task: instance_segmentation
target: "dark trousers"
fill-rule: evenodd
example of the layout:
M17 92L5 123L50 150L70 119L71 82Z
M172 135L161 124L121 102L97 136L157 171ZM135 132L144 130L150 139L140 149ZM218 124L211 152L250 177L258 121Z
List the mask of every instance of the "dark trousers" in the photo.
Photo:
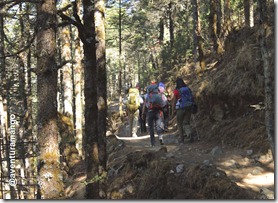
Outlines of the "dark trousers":
M154 128L155 126L156 130L156 131L160 139L162 137L162 133L164 129L164 122L163 111L161 110L149 110L148 113L148 124L149 128L150 136L151 145L155 145Z
M140 105L139 114L139 116L140 130L141 133L147 132L146 123L146 115L143 114L143 120L142 117L142 111L143 107L142 106L144 105Z

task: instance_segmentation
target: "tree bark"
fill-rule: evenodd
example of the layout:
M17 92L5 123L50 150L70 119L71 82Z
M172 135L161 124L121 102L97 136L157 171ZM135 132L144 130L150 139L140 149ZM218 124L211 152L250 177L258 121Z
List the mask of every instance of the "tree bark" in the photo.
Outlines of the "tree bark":
M164 19L162 16L159 22L159 37L158 38L161 45L163 44L164 36Z
M170 45L172 49L174 42L174 23L172 13L173 8L173 4L171 1L168 6L168 11L169 21L169 25L170 41Z
M275 148L274 127L274 89L273 80L271 76L274 71L270 65L269 62L270 61L269 57L269 53L266 41L266 30L268 27L267 21L268 17L265 15L268 15L266 11L267 11L267 7L264 0L258 0L259 22L260 28L259 26L260 32L259 39L262 59L263 63L264 71L265 96L265 119L266 131L269 142L271 149L273 160L275 160Z
M119 97L119 111L121 120L123 121L123 109L122 86L122 60L122 27L122 5L121 0L119 0L119 30L118 28L119 36L119 59L118 57L119 63L119 75L118 79L119 83L118 91Z
M95 0L95 18L96 38L98 42L96 48L96 54L98 82L98 133L99 155L99 164L100 162L99 170L100 177L104 177L100 180L100 198L106 199L106 177L107 171L106 164L107 160L106 145L106 129L107 123L106 119L107 115L107 79L105 53L105 4L104 0Z
M73 99L73 95L72 84L73 84L72 77L72 72L71 65L72 64L68 63L62 67L63 77L62 85L63 89L63 96L64 100L62 101L64 104L64 108L62 113L67 115L68 116L73 117L73 102L72 104ZM68 61L72 59L71 56L71 42L72 44L70 32L71 31L69 26L66 26L61 29L60 37L61 45L61 61ZM62 0L61 3L62 4L66 5L68 2L68 0Z
M250 0L244 0L244 10L245 22L245 26L250 27Z
M37 23L38 27L37 38L37 73L38 109L38 133L39 155L38 166L40 193L42 199L58 199L63 196L64 188L60 168L60 158L58 138L57 115L57 67L55 58L56 50L56 27L57 23L56 14L56 0L46 0L38 5L37 10Z
M198 72L198 77L200 76L200 72L204 72L206 64L205 65L204 50L203 41L204 41L201 35L201 24L199 18L199 1L197 0L192 0L193 11L194 29L194 59L195 65L198 60L201 70L196 72Z
M211 31L210 30L211 34L211 38L213 42L213 49L217 54L218 52L218 43L217 26L217 22L218 22L217 18L217 14L216 9L217 9L216 0L210 0L210 15L209 20Z
M84 56L84 67L85 87L84 91L85 97L85 139L84 137L85 145L85 159L87 175L86 196L87 199L99 199L99 160L98 137L98 120L97 97L97 89L98 85L96 61L95 32L94 4L91 0L83 0L83 14L84 30L85 38L83 42Z
M230 4L230 0L225 0L224 11L224 30L227 32L223 35L226 36L227 36L231 29L231 11Z

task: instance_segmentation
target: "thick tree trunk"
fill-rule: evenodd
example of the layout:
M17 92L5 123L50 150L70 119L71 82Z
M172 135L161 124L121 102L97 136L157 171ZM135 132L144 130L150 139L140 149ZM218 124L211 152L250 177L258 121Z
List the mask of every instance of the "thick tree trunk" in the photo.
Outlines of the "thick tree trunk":
M37 6L37 26L39 24L37 36L37 77L38 85L37 83L38 99L38 131L39 157L38 166L40 193L42 199L55 199L63 197L64 188L60 168L60 158L58 138L57 115L57 66L55 61L56 47L56 42L55 33L57 21L56 18L56 0L46 0Z
M267 18L268 20L267 13L267 7L264 0L258 0L259 19L260 31L259 39L261 52L263 63L264 70L265 92L265 122L267 135L271 149L272 153L273 159L275 159L275 148L274 127L274 87L273 82L272 75L274 72L273 67L271 67L269 61L270 61L269 57L269 53L266 42L266 29L268 29Z
M96 38L98 42L96 48L96 59L97 63L98 81L98 132L99 154L99 160L100 164L99 171L101 177L104 177L100 181L100 198L106 199L106 176L107 172L106 165L107 160L106 145L106 129L107 123L106 125L107 109L107 79L105 53L105 0L95 0L95 18Z
M85 149L85 159L87 175L86 196L87 199L99 199L99 165L98 132L98 120L97 97L97 91L98 83L97 74L96 59L95 36L95 27L94 10L91 8L94 8L94 3L90 0L83 0L83 7L84 13L83 17L85 36L85 40L83 41L84 55L84 67L85 87L84 91L85 97L85 137L84 141Z

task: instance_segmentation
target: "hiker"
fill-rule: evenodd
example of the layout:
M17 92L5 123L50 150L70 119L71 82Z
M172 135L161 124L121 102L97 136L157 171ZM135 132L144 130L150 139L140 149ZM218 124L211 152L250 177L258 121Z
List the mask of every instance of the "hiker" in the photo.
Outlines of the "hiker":
M147 88L147 93L145 97L145 102L143 108L143 114L144 116L147 112L147 119L150 135L151 147L155 146L154 128L155 128L159 138L160 144L161 145L165 144L164 143L162 133L164 129L164 123L163 108L166 104L166 103L163 99L163 95L165 98L165 95L164 95L159 92L158 85L157 85L155 80L152 80L150 85Z
M179 135L179 143L183 145L185 137L184 130L186 134L190 139L190 142L193 142L193 138L190 124L191 112L192 105L194 102L194 97L193 97L191 89L184 83L183 79L179 78L177 78L176 83L176 87L173 92L172 104L173 114L176 112L177 119L177 123Z
M126 104L127 111L129 124L129 132L131 137L137 137L138 124L139 118L139 112L140 104L143 104L143 100L140 95L139 92L138 88L134 87L130 87L128 91L127 99Z
M165 99L164 97L166 104L163 108L164 122L164 131L166 132L168 131L169 115L169 104L170 104L167 95L168 97L168 94L165 88L165 86L163 82L160 82L159 84L159 88L158 86L160 93L165 95Z
M143 110L144 103L145 101L145 97L144 92L145 91L141 90L139 83L137 83L136 88L139 90L141 98L143 99L143 103L140 103L139 112L139 118L140 128L140 132L143 133L147 132L146 123L146 115L144 115L142 114Z

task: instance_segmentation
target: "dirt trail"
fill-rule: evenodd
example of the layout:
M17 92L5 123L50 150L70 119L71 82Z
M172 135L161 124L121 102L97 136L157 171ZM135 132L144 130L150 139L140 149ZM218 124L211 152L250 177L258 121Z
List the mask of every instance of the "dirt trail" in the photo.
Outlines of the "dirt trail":
M156 141L157 145L154 147L150 147L150 139L149 134L145 134L136 138L127 137L123 137L126 133L128 127L126 122L119 132L119 136L116 136L118 140L124 141L124 147L116 153L118 158L122 156L122 161L126 155L136 152L158 152L162 150L166 152L164 159L170 160L175 162L177 166L181 166L185 168L200 165L214 166L218 169L225 172L228 178L242 188L254 191L259 194L261 194L267 199L274 199L274 165L271 154L270 152L263 156L257 156L250 150L246 150L225 145L217 145L213 143L206 142L206 140L195 141L191 144L187 138L185 145L179 145L177 139L177 133L175 125L173 121L170 132L163 134L165 143L163 146L159 146L158 138L156 135Z
M170 122L169 132L163 134L165 144L160 146L156 135L156 142L158 145L154 147L150 147L150 138L148 133L140 135L136 138L126 137L128 126L126 120L120 121L118 113L114 114L111 112L117 112L117 108L111 104L110 118L116 119L110 122L110 131L107 136L107 149L108 157L107 170L108 174L107 195L107 199L274 199L274 163L270 152L263 155L259 155L252 151L222 143L208 142L204 136L200 135L201 140L190 143L188 138L184 145L179 145L176 137L177 131L175 119ZM82 171L81 175L75 174L71 181L68 182L67 194L69 199L85 199L85 189L85 166L82 165L80 170ZM196 135L196 130L193 125L193 131Z

